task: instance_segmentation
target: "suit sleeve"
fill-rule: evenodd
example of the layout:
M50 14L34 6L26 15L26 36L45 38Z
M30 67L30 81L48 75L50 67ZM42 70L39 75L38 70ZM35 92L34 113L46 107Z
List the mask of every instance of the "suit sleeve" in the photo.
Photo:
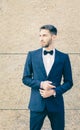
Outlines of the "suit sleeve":
M35 89L39 89L40 87L40 81L38 80L34 80L33 77L33 71L32 64L31 53L29 51L26 61L24 68L24 71L22 80L23 84L30 87Z
M71 67L70 60L68 55L65 55L65 58L63 70L63 84L57 87L56 87L55 91L56 89L56 95L60 95L65 93L67 91L73 86L72 73Z

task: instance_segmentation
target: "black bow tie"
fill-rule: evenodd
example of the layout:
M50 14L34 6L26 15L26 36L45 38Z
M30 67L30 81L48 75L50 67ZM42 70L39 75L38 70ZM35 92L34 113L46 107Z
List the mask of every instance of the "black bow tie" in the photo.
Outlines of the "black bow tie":
M51 54L49 55L53 55L53 50L49 51L44 50L44 55Z

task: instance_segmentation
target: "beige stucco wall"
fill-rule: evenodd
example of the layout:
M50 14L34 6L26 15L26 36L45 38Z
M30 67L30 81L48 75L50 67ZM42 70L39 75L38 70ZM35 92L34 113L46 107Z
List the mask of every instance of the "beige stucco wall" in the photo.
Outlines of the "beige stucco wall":
M36 49L40 47L39 42L39 27L45 24L51 24L55 25L58 29L58 34L57 38L55 42L55 47L61 51L62 51L69 54L71 62L72 67L74 84L73 89L65 94L64 95L65 103L65 107L66 125L65 130L80 130L80 101L79 103L80 97L80 88L79 90L80 84L80 31L80 4L79 0L29 0L31 1L25 0L0 0L0 130L29 130L29 112L27 108L28 106L30 91L30 89L24 86L21 81L23 72L24 65L26 57L28 51ZM50 127L48 119L46 118L44 125L42 130L50 130Z

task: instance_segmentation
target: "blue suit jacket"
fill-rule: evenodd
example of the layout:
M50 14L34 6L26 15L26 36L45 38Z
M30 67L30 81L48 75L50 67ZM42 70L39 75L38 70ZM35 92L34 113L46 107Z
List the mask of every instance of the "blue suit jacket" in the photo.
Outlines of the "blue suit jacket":
M30 87L31 89L31 95L29 105L29 109L33 111L42 111L46 108L45 107L49 110L47 111L60 111L60 112L64 110L64 106L63 97L62 95L72 87L73 83L72 79L72 75L70 61L68 55L61 52L57 50L55 50L55 60L50 72L47 77L42 57L42 48L37 50L29 52L27 58L24 69L23 78L22 80L24 84ZM46 80L52 81L53 85L57 86L56 87L55 89L56 93L56 97L52 96L45 98L41 97L39 90L40 89L40 85L41 81L45 81ZM63 82L61 85L62 76L63 78Z

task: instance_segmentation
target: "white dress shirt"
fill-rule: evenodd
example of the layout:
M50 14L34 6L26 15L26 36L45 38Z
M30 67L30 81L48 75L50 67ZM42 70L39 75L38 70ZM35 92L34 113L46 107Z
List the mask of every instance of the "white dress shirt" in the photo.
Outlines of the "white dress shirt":
M54 63L55 57L55 49L53 49L53 55L48 54L44 55L44 52L45 48L43 48L42 54L44 66L47 74L47 77Z

